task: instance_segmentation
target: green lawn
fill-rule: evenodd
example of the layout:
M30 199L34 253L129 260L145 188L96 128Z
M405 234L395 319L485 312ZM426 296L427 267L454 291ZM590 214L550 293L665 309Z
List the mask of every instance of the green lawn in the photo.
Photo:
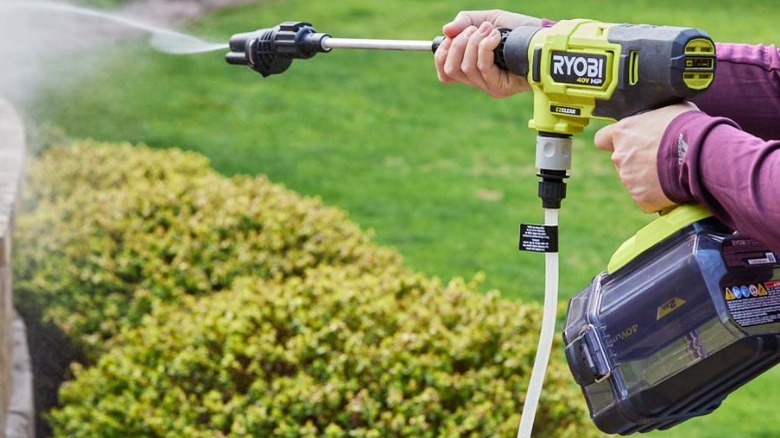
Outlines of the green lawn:
M499 289L506 297L541 301L543 288L543 257L516 252L517 223L542 221L533 162L535 133L526 128L531 108L530 95L498 100L463 86L442 86L436 80L430 54L339 50L295 63L286 74L264 79L249 69L226 65L221 52L184 57L159 54L139 45L125 44L93 57L93 71L70 87L60 87L58 73L75 60L63 60L63 67L52 65L52 84L33 109L40 121L62 127L70 136L146 143L156 147L176 146L205 153L219 171L229 175L261 173L301 193L320 196L326 203L343 207L358 224L375 231L378 242L398 248L410 266L445 279L485 272L484 289ZM518 2L437 1L411 3L403 0L316 2L277 0L211 14L188 30L221 42L234 33L267 27L289 20L311 21L317 30L341 37L432 39L458 10L494 7L517 10ZM561 211L561 295L567 299L601 270L618 244L652 217L640 213L618 182L608 155L594 149L591 139L599 121L575 141L575 156L568 196ZM522 12L555 19L585 17L606 21L699 26L719 41L778 42L776 19L780 14L780 5L770 1L714 2L661 0L624 2L589 0L529 3ZM771 421L770 407L780 401L780 375L774 370L731 397L717 413L661 434L667 437L780 437L780 422Z

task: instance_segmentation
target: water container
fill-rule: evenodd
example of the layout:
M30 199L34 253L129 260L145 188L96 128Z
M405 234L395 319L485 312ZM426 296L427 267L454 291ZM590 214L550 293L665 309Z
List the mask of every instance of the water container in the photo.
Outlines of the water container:
M570 300L563 333L567 362L586 399L594 423L604 432L623 435L669 428L692 417L708 414L718 407L728 394L780 361L780 266L774 253L755 240L735 234L699 206L679 207L643 228L616 252L607 270L596 276L590 284Z

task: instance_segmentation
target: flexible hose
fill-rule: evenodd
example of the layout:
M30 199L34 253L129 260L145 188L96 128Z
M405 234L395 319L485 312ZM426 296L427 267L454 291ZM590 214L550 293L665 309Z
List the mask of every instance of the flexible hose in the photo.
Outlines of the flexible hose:
M538 347L534 362L522 412L520 424L518 429L517 438L530 438L537 408L552 347L555 330L559 284L558 265L558 252L551 252L545 254L545 289L543 315ZM545 209L545 225L558 227L558 209Z

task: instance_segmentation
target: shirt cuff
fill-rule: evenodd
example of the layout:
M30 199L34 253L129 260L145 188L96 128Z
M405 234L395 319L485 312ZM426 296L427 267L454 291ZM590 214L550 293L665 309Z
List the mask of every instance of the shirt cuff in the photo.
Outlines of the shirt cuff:
M701 111L692 110L679 115L669 124L662 137L657 156L657 167L660 184L665 195L672 201L678 204L694 202L707 204L699 178L700 176L698 156L709 133L717 126L723 124L738 126L730 119L719 117L712 117Z

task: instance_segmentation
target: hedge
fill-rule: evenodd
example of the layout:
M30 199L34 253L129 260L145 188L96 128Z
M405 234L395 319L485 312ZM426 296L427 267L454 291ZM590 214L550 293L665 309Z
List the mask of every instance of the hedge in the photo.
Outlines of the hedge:
M15 235L18 244L14 252L15 282L21 312L29 314L43 308L44 320L54 322L85 346L89 353L100 349L119 329L119 323L137 324L158 300L175 303L182 296L207 294L227 288L236 276L253 275L279 280L304 274L305 269L323 264L356 266L368 271L401 264L400 256L371 242L371 236L349 221L345 211L323 205L319 199L302 197L260 176L225 178L208 167L208 161L200 155L178 151L160 151L149 148L83 142L73 147L54 147L29 167L27 214L17 223Z
M345 436L366 437L515 436L535 348L540 309L499 299L496 295L481 296L459 281L443 286L420 275L389 270L376 274L355 274L337 267L324 267L280 284L247 277L228 291L190 303L186 312L171 306L162 307L145 319L138 329L120 334L119 347L102 357L95 367L77 370L75 379L60 391L65 407L53 414L56 436L87 436L202 437L225 436L296 437ZM582 410L569 402L577 397L569 382L568 372L559 361L551 369L537 419L536 437L584 436Z
M27 208L17 224L14 265L18 307L61 328L91 353L86 363L73 365L73 380L61 387L61 406L48 414L56 436L148 437L277 436L410 436L512 436L516 429L534 355L541 311L538 307L475 292L476 286L456 279L447 285L405 267L396 251L380 247L341 210L323 205L318 199L302 197L261 177L223 177L214 172L202 156L179 151L83 142L75 146L52 148L30 165ZM589 422L579 394L558 353L551 364L536 424L536 436L599 436Z

